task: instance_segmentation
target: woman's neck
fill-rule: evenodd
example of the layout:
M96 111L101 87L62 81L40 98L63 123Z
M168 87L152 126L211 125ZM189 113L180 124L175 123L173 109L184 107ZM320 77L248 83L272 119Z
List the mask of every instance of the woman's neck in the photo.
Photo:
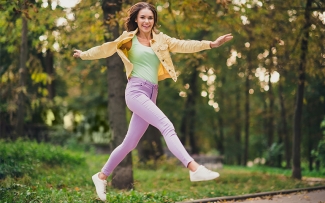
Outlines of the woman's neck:
M146 33L139 31L137 34L137 36L143 39L151 40L152 39L152 35L151 32Z

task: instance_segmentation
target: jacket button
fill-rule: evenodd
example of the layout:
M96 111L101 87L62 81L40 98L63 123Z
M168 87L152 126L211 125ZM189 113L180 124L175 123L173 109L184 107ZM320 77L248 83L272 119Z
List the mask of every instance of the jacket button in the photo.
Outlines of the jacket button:
M164 62L164 59L161 61Z

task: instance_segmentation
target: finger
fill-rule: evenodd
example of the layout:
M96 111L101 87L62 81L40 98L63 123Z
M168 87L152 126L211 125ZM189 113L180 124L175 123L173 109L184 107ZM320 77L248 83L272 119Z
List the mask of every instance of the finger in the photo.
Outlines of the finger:
M224 39L230 39L234 37L230 35L231 36L225 36Z

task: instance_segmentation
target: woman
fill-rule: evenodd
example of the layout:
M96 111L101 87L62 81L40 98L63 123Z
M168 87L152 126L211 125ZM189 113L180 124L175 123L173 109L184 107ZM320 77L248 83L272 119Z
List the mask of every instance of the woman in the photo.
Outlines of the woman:
M187 152L177 136L173 125L160 109L156 105L156 101L158 90L158 81L168 78L172 78L176 82L177 77L169 52L188 53L196 52L217 47L233 38L231 34L227 34L218 38L214 41L179 40L168 36L156 30L157 20L157 12L154 6L140 1L129 9L129 15L125 23L127 30L118 38L114 41L105 43L100 46L94 47L84 52L75 49L73 56L85 60L91 60L108 57L117 52L121 58L125 66L128 81L125 93L126 104L133 113L125 139L111 154L108 160L101 171L91 177L95 185L97 194L101 200L106 201L106 179L129 152L135 148L144 133L150 124L159 129L163 136L170 151L189 169L190 181L199 181L212 180L219 177L219 173L211 171L194 161L193 159Z

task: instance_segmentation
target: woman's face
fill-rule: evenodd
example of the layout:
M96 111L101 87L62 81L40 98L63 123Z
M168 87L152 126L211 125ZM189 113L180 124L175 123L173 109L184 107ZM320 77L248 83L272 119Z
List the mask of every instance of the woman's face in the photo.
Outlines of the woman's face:
M135 22L138 24L139 31L142 32L147 33L151 33L152 27L153 29L154 21L154 16L153 12L149 9L147 8L143 8L145 9L140 10L138 14Z

